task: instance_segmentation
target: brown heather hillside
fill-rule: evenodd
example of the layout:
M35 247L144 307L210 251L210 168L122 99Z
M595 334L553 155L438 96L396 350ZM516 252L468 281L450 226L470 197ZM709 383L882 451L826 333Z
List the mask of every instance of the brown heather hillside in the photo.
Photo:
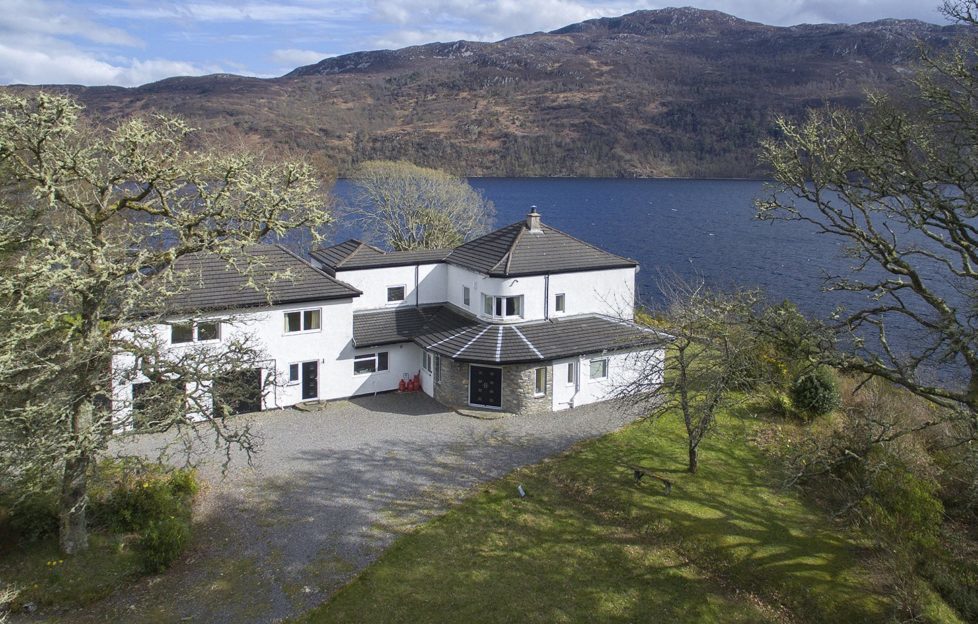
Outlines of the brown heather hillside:
M860 106L868 89L895 93L917 58L916 40L934 48L946 47L959 28L892 19L857 25L766 26L712 11L667 9L581 22L550 33L535 33L492 43L464 42L427 44L394 51L359 52L325 60L271 80L224 75L169 79L135 88L56 86L74 94L99 116L110 119L136 112L164 111L185 116L196 125L218 131L226 140L252 142L313 153L343 173L362 159L403 159L468 175L754 177L765 174L756 163L757 142L772 131L772 120L780 113L796 118L811 106Z

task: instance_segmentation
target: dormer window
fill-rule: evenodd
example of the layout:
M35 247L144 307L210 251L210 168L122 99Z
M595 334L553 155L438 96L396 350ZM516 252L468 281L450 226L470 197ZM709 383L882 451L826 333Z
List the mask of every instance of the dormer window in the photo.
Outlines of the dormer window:
M518 318L523 316L523 296L497 296L483 295L483 313L494 318Z

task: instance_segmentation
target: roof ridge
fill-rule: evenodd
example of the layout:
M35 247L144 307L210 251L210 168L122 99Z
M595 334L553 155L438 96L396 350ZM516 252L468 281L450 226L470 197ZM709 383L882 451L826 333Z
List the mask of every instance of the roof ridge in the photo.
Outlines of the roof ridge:
M512 242L506 255L507 259L505 271L508 275L512 262L514 253L517 245L521 239L524 231L526 231L526 227L521 227L518 231Z

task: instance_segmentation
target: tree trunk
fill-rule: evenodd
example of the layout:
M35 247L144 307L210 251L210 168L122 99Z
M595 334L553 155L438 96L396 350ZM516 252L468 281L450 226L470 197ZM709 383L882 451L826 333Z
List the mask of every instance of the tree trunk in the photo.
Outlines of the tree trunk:
M89 460L87 454L82 453L67 460L64 469L59 507L59 541L61 552L70 555L87 549L88 541L86 516L87 498L87 476Z
M688 449L688 469L687 469L689 473L696 473L698 468L698 449L696 445L690 443Z

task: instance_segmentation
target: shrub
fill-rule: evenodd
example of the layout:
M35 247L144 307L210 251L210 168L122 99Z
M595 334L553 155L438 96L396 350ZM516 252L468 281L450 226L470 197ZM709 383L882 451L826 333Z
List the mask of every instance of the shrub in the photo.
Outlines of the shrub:
M127 460L109 460L97 470L101 481L100 487L93 488L92 517L110 529L127 532L141 532L153 523L173 516L189 518L191 501L199 488L195 470L176 470L165 473L162 466L144 464Z
M818 416L828 414L838 407L840 403L840 396L837 381L833 372L825 367L819 367L813 371L803 374L796 379L791 389L791 397L795 408L812 416Z
M59 526L57 495L52 491L41 491L30 493L19 499L8 502L9 510L6 522L12 534L25 541L36 541L57 534Z
M163 571L179 557L189 540L190 536L190 527L187 521L178 517L171 516L157 520L153 520L145 527L137 544L137 548L144 568L148 573L155 573Z

